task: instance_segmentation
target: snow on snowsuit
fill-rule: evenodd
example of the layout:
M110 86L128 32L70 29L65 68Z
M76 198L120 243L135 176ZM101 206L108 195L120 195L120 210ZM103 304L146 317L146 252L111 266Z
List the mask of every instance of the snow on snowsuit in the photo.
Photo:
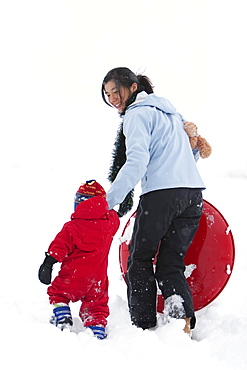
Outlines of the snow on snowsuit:
M108 279L107 274L108 256L113 237L117 231L119 226L119 218L114 210L109 211L106 199L98 195L79 204L74 212L71 216L71 221L66 223L50 245L48 250L48 254L54 257L57 261L62 263L58 276L54 280L48 288L47 292L49 296L50 303L53 304L62 302L67 304L81 300L80 316L85 326L94 325L106 325L109 314L108 299Z

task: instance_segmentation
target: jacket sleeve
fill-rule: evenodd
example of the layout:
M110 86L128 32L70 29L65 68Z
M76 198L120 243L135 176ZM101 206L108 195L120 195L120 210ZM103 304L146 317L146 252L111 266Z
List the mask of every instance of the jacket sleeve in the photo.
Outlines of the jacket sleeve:
M68 256L73 250L73 243L71 235L69 231L68 224L70 223L66 223L63 227L61 231L57 234L55 238L51 243L48 249L48 254L55 258L58 262L63 262L63 261L67 255Z
M110 210L116 205L121 203L129 192L129 191L133 189L146 173L147 167L150 157L149 149L151 133L151 123L148 118L147 111L143 108L130 110L126 115L123 128L126 139L126 154L127 160L119 172L111 187L107 193L107 197L106 197Z

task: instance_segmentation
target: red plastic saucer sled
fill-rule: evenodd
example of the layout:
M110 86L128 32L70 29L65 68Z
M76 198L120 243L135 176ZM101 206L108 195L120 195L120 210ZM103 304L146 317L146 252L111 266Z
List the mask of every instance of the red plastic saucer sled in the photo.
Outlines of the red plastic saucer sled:
M222 291L226 285L232 272L235 254L234 241L230 228L223 216L212 204L204 200L203 212L197 232L187 252L185 260L186 269L185 274L192 293L195 311L202 309L214 300ZM132 233L136 211L127 222L122 234L119 254L121 271L124 277L127 271L128 247L131 241ZM164 300L161 294L158 292L157 307L157 311L161 313L164 308Z

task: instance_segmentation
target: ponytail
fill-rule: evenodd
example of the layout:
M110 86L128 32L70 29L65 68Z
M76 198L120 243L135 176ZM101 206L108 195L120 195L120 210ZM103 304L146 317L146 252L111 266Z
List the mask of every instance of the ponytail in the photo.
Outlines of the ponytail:
M147 76L141 75L137 75L137 76L139 83L139 91L144 91L148 94L150 94L154 92L153 89L154 87L151 81Z

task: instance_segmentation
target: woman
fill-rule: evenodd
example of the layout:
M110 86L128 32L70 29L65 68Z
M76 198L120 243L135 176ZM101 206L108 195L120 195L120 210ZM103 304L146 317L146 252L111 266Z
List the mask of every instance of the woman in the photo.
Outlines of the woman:
M202 212L202 191L205 187L196 167L195 155L197 151L192 152L188 138L183 126L184 119L176 110L167 99L158 97L153 92L152 84L146 76L136 75L127 68L116 68L107 73L102 85L102 95L105 102L116 108L123 118L123 138L125 138L126 160L113 176L114 180L107 194L109 209L121 203L137 183L141 180L142 191L136 217L131 244L129 250L128 271L126 275L128 288L128 300L130 313L133 324L144 329L155 327L157 322L156 309L157 282L165 301L165 310L169 318L185 319L185 331L188 332L195 327L195 319L192 296L184 274L184 258L187 250L197 230ZM157 259L155 272L153 266L153 260L157 253Z

